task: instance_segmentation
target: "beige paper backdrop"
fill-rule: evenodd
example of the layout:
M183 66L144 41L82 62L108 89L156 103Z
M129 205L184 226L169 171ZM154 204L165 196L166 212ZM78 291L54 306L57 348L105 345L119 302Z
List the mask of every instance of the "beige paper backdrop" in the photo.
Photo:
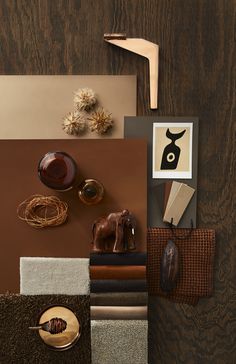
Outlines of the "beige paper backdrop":
M177 167L175 170L170 170L173 172L182 172L189 171L190 146L190 127L186 126L181 127L169 127L170 132L174 133L178 133L186 129L186 131L182 138L178 139L175 143L181 150L179 159ZM166 137L166 132L168 128L168 123L166 127L156 127L155 130L155 171L159 172L160 171L164 171L160 169L161 165L162 156L164 149L167 145L171 143L170 139ZM167 171L169 170L164 170Z
M123 138L123 124L124 116L136 116L136 76L105 76L101 75L97 76L80 75L76 76L69 75L65 76L57 75L59 76L0 76L0 139L74 139L79 137L70 136L62 130L62 119L66 114L74 109L73 96L73 92L80 88L88 87L93 89L97 95L99 104L112 113L115 124L114 129L110 136L101 137L94 133L87 132L84 136L78 138Z

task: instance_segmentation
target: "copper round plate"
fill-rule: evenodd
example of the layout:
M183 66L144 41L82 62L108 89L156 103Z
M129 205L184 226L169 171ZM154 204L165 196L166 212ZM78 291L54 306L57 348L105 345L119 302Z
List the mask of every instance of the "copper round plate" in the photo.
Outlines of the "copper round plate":
M56 317L61 318L67 322L66 330L59 334L52 334L43 330L39 330L39 334L41 338L48 347L52 349L61 351L63 350L67 350L73 346L77 342L81 335L81 326L79 321L73 311L68 308L64 306L52 306L43 311L39 319L38 324L41 324L51 319Z

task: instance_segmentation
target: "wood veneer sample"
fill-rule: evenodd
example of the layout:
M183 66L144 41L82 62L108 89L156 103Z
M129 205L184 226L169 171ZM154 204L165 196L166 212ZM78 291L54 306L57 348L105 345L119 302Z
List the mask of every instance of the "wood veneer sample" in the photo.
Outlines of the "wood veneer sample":
M174 226L177 226L183 215L195 191L195 189L191 187L186 184L173 181L170 193L165 212L163 217L163 221L166 222L173 223Z
M62 128L62 118L74 109L74 91L80 88L92 88L96 95L99 106L103 107L111 113L115 124L113 131L109 135L101 136L93 132L88 132L78 138L123 138L124 115L132 116L136 115L136 99L137 85L136 76L81 75L25 75L21 76L15 75L5 76L0 76L0 120L5 121L0 124L0 138L3 139L73 139L79 137L67 135ZM11 100L14 96L14 102Z
M172 181L167 182L163 183L163 214L164 214L166 209L170 193L172 185Z
M1 226L0 282L0 292L10 291L19 293L19 257L24 256L65 257L89 257L92 234L91 228L94 220L113 211L119 211L126 208L133 212L137 220L137 251L146 251L146 212L147 190L147 146L145 140L13 140L9 141L0 140L0 164L3 172L0 181L0 187L2 192L0 216ZM40 182L37 173L38 162L45 153L54 150L65 151L73 157L78 165L79 181L89 177L97 179L104 184L105 192L104 200L100 204L92 206L84 205L78 198L76 189L66 192L60 193L49 189ZM47 195L57 195L69 204L69 218L67 223L58 227L47 228L38 230L31 227L17 217L16 208L23 200L35 193Z

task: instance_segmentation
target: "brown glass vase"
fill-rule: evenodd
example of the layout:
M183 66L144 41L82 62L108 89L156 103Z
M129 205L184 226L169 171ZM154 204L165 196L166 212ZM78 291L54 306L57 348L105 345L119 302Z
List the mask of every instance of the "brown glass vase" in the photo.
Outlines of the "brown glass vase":
M59 191L66 191L72 188L75 182L77 173L77 166L75 162L71 156L64 152L57 151L53 152L48 152L40 161L38 167L38 172L41 182L50 188Z

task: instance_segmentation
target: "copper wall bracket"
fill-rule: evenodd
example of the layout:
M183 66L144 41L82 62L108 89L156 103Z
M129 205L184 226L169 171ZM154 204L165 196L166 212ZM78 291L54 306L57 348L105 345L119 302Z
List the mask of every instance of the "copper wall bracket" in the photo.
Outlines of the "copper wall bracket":
M158 79L159 57L159 45L156 44L141 38L126 38L126 34L120 33L113 33L111 34L104 34L104 40L112 44L125 49L142 56L148 59L149 63L150 92L150 109L158 109Z

